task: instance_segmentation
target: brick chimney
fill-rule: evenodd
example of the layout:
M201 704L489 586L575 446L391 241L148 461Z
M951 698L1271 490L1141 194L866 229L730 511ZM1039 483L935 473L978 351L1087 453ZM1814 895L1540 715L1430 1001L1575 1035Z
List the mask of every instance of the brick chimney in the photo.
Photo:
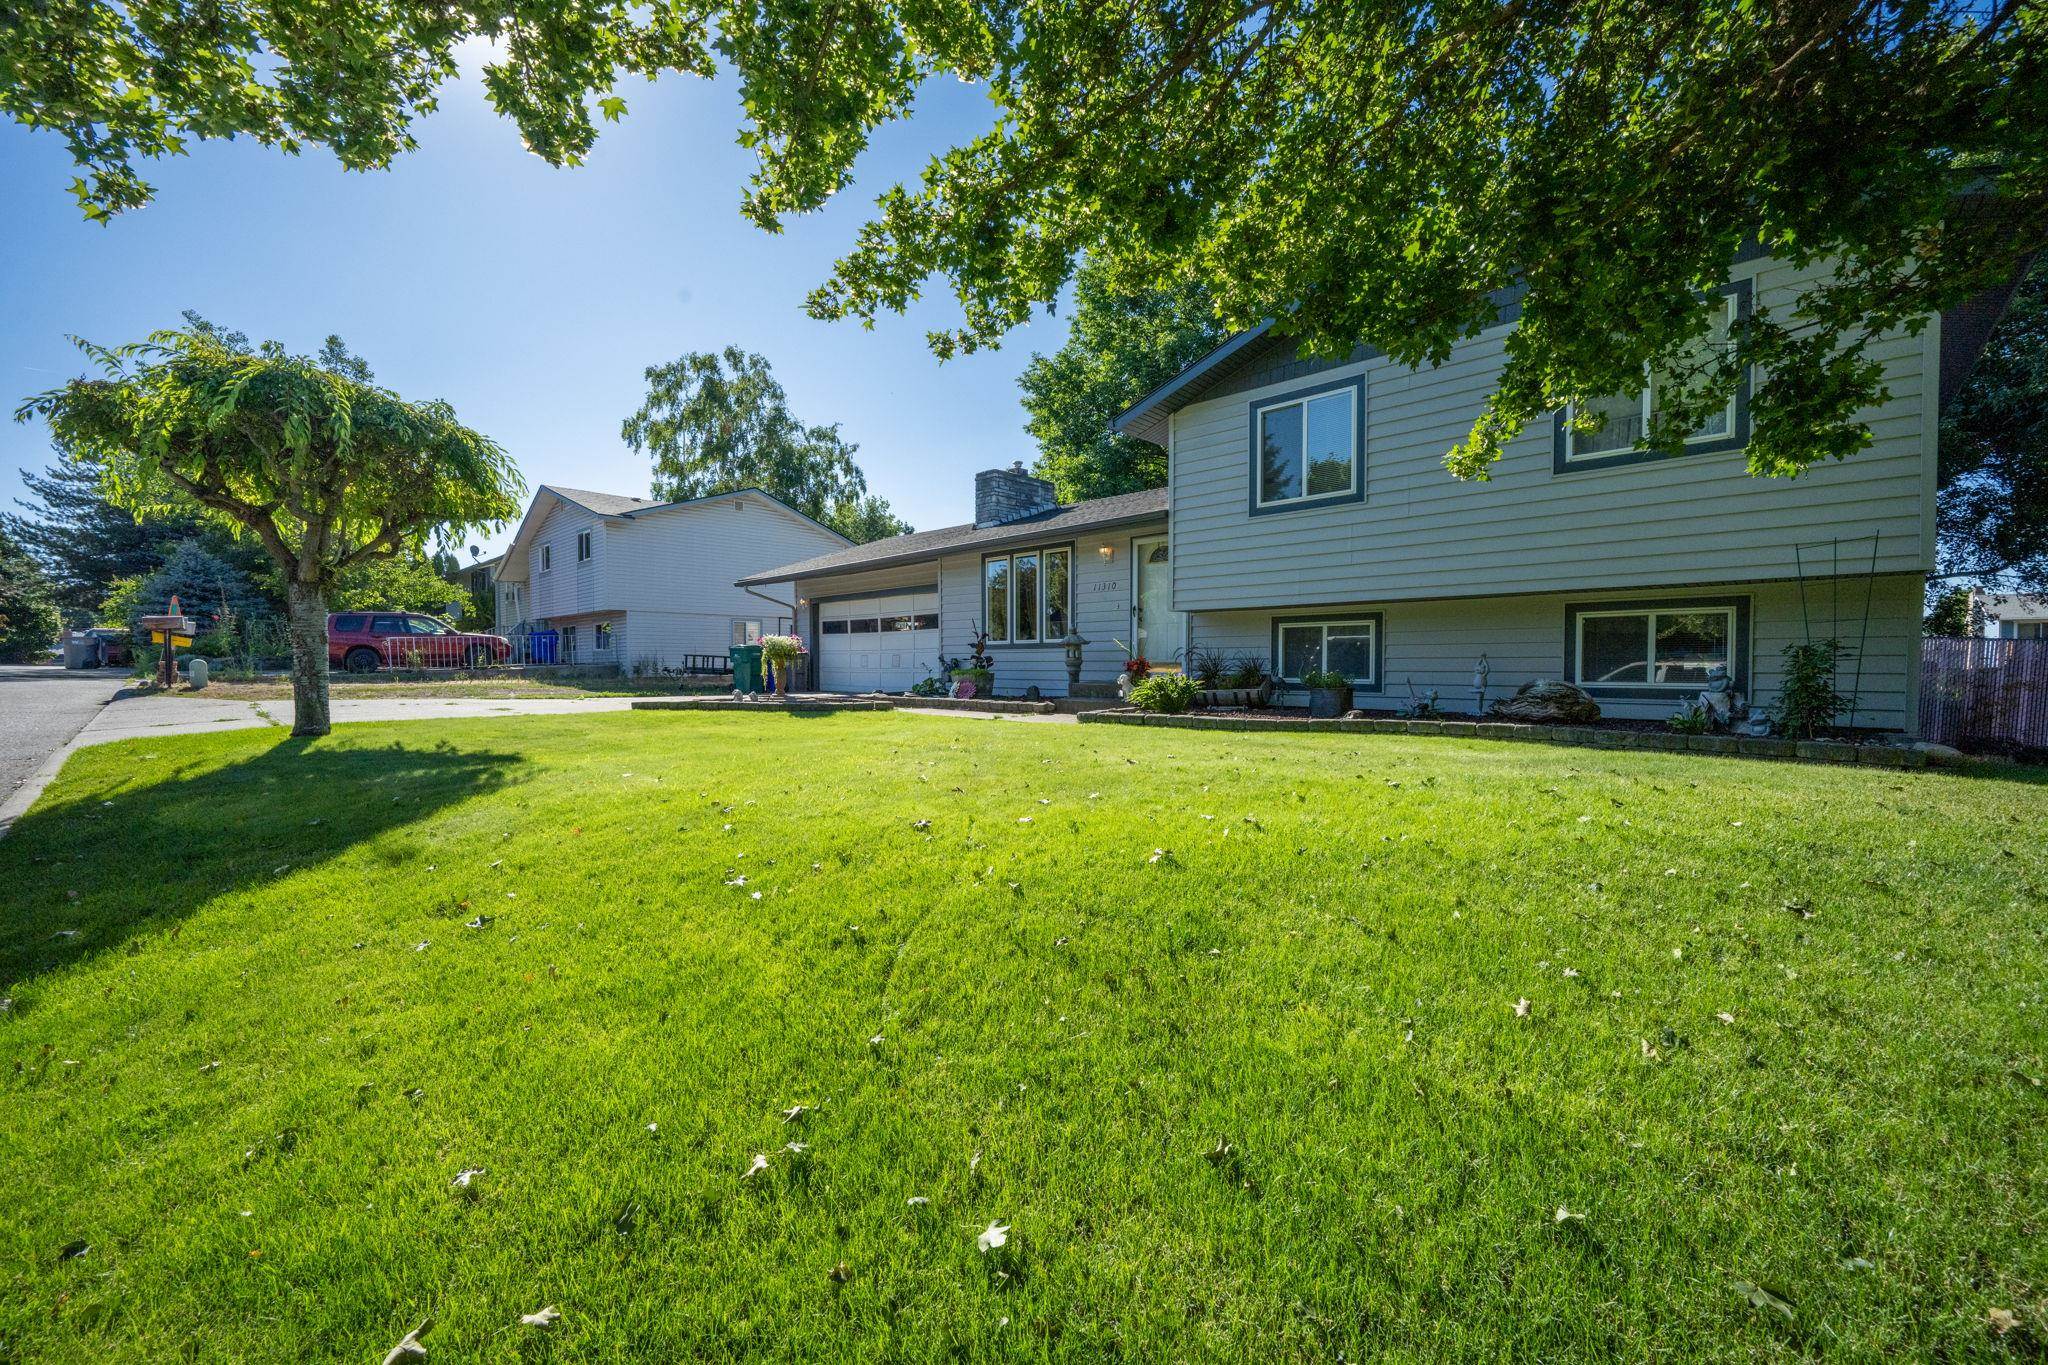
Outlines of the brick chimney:
M1022 462L1017 460L1010 468L981 471L976 476L975 526L981 528L1009 523L1049 511L1058 506L1053 484L1025 472Z

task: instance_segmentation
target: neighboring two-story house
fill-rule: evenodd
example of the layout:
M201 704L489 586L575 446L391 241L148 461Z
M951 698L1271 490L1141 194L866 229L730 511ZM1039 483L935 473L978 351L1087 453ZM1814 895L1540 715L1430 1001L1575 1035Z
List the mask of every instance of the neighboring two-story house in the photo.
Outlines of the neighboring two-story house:
M1971 592L1972 617L1982 621L1982 634L1987 638L2048 639L2048 596L1993 592L1978 589Z
M848 539L757 488L670 503L545 485L539 489L495 572L499 633L522 637L539 630L554 631L556 662L617 665L629 671L682 666L692 656L724 656L731 645L790 630L795 607L786 582L741 587L734 582L767 567L849 546Z

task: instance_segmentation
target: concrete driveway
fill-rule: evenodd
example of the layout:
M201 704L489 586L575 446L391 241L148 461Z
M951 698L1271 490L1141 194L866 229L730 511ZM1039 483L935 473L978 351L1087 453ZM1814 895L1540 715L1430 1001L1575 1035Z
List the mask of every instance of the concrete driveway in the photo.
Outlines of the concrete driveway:
M128 678L125 669L72 671L46 665L0 665L0 829L13 804L12 799L46 762L91 723Z

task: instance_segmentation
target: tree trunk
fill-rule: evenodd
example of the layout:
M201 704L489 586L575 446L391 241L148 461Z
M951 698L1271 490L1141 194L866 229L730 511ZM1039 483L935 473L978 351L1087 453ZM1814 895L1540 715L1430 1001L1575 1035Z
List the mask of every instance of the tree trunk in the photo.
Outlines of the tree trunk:
M287 594L294 702L294 737L318 737L330 732L327 608L323 589L294 581L287 584Z

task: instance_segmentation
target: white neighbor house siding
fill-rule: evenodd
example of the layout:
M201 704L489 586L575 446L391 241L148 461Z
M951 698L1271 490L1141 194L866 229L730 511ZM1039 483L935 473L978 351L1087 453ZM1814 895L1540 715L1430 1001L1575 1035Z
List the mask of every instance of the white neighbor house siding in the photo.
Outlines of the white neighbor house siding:
M724 654L731 645L734 621L759 620L767 634L790 630L793 592L789 584L756 587L753 593L733 585L736 578L845 547L845 540L759 496L741 496L642 512L611 524L607 546L614 562L608 567L609 607L625 611L630 640L621 662L629 669L643 659L677 658L685 654Z
M602 520L581 506L559 501L543 522L528 557L529 568L527 613L530 618L554 620L611 608L604 585L608 559L607 528ZM578 533L591 532L592 558L579 564L576 557ZM543 547L548 548L551 567L543 571Z
M1567 605L1624 602L1748 599L1751 628L1747 662L1750 700L1764 705L1777 696L1786 645L1833 634L1861 656L1844 667L1837 686L1860 696L1855 725L1910 730L1916 722L1922 586L1917 574L1808 583L1803 608L1798 584L1779 581L1682 590L1587 592L1413 602L1383 600L1292 610L1199 613L1190 624L1192 643L1196 649L1253 653L1272 668L1272 620L1353 610L1382 616L1381 690L1356 694L1355 705L1372 712L1406 706L1411 681L1418 695L1435 689L1446 712L1474 710L1473 673L1482 651L1489 657L1489 701L1507 696L1526 680L1568 678ZM1663 720L1697 696L1697 687L1652 699L1600 697L1603 715ZM1281 701L1299 704L1303 696L1282 694Z
M1112 682L1121 670L1126 652L1115 641L1132 639L1130 542L1134 536L1160 534L1163 521L1016 544L1017 549L1072 544L1074 572L1073 628L1087 640L1081 677L1085 681ZM940 656L965 658L971 651L974 627L983 617L981 595L983 552L978 549L947 554L906 566L807 580L798 587L804 599L804 620L814 621L813 605L824 600L938 584L940 591ZM1067 695L1064 647L1048 643L1027 645L991 645L997 694L1010 697L1035 684L1046 697ZM940 659L926 660L936 672ZM1106 545L1113 553L1106 559L1101 552Z

